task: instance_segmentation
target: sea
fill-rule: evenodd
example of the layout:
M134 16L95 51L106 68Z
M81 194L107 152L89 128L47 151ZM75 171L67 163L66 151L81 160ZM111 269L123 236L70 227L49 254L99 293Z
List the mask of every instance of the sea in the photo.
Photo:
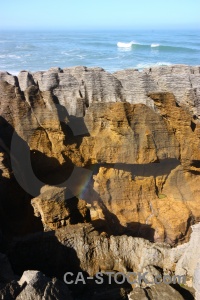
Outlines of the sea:
M141 70L147 67L177 64L200 65L200 30L143 30L121 31L79 31L63 31L20 31L16 32L12 31L0 31L0 71L8 71L9 73L17 75L22 70L26 70L31 72L41 70L47 70L52 67L58 67L62 68L76 66L101 67L110 72L114 72L121 69L134 68Z

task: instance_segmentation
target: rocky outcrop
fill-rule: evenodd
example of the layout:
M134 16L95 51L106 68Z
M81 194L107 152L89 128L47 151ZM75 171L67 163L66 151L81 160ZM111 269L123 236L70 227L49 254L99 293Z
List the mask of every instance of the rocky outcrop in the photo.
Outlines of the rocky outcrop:
M65 226L68 224L72 224L88 222L90 221L90 214L87 205L86 201L76 198L76 197L67 199L67 192L68 192L66 188L62 188L46 186L42 188L41 194L38 197L31 200L31 203L34 208L34 213L37 217L41 217L42 222L45 230L54 230L60 227Z
M55 278L52 279L52 280L40 272L36 271L25 271L22 276L19 282L20 286L25 286L23 290L21 292L16 298L16 300L36 300L34 299L40 300L44 299L61 300L67 299L72 300L72 298L68 289L66 285L62 282Z
M191 275L194 274L196 266L194 262L196 261L198 255L192 257L191 248L196 242L193 252L197 253L196 246L198 242L193 233L189 243L173 248L166 244L162 243L153 243L141 238L129 237L125 235L121 236L111 236L109 237L105 234L100 234L89 224L76 224L57 229L56 232L52 231L30 235L27 237L17 239L9 246L8 255L16 273L20 273L29 268L36 269L40 266L41 271L50 276L57 276L63 280L63 277L66 272L71 272L76 276L69 279L75 280L78 272L82 272L89 289L85 291L84 297L87 299L88 295L92 298L94 291L98 291L98 285L100 289L99 299L105 299L108 295L110 290L106 292L107 272L112 272L114 276L118 271L127 276L131 272L135 272L135 274L146 274L145 278L149 282L141 281L136 277L137 282L126 286L115 285L113 280L110 289L117 299L124 299L120 289L124 287L126 296L133 289L129 297L135 298L138 293L146 295L147 298L153 299L162 295L163 299L170 299L170 295L174 295L178 300L183 294L183 299L193 299L191 293L183 288L191 284ZM176 275L185 275L185 280L177 281L173 282L182 283L182 288L175 290L178 284L172 284L170 288L165 282L154 285L155 280L155 276L159 276L161 283L165 275L171 278ZM94 283L89 284L87 277L94 277L97 272L101 272L105 274L103 285L106 290L102 293L102 286ZM77 298L79 298L82 291L80 284ZM73 285L68 285L74 296ZM77 291L77 287L75 283L75 291ZM182 266L183 273L181 271L180 266ZM116 289L115 292L111 289Z
M13 280L13 281L6 283L0 283L0 295L1 299L10 300L15 300L18 295L21 291L21 289L18 283L18 282Z
M175 66L152 67L154 68L145 69L141 72L138 72L138 70L125 70L119 71L113 74L123 83L121 84L125 87L125 91L128 97L127 97L129 102L134 101L134 103L138 103L137 99L142 99L143 103L149 105L153 106L154 104L149 102L148 94L152 92L169 92L174 94L177 102L179 105L188 107L189 109L194 115L199 114L200 93L199 86L200 75L199 66L194 67L182 65L174 65Z
M132 291L129 295L129 300L139 300L137 299L144 300L159 300L161 296L163 300L164 299L168 300L174 299L181 300L185 299L179 294L181 293L178 292L170 286L160 283L162 284L152 286L148 289L141 289L137 288Z
M15 273L21 274L26 270L40 270L49 277L35 272L25 286L18 284L12 270L6 269L10 276L0 286L2 295L9 295L10 299L42 299L46 297L57 299L66 297L63 285L52 277L62 278L66 270L83 271L91 276L100 271L112 270L126 273L130 270L137 272L148 272L150 279L157 274L186 275L188 284L194 277L197 296L199 292L198 279L199 274L198 227L192 227L193 232L189 243L181 244L189 240L192 225L200 221L199 201L200 197L200 67L177 65L173 66L146 69L141 72L137 70L124 70L111 74L100 68L77 67L64 69L54 68L47 71L31 73L22 70L17 78L6 72L0 74L0 188L1 195L0 208L0 228L2 232L0 245L7 254ZM183 299L171 286L140 286L129 295L130 299L136 297L156 299L165 294L165 299L172 298ZM126 299L130 291L130 287L114 287L111 294L109 289L95 294L89 290L85 293L87 299ZM173 245L183 244L171 249L169 245Z
M10 182L16 187L15 177L21 188L21 199L29 197L27 193L33 197L38 197L45 184L61 184L70 189L72 181L76 183L78 192L71 191L73 195L89 204L93 223L99 230L117 234L126 233L156 241L165 241L172 244L189 239L189 226L200 219L198 186L200 171L200 142L199 98L199 82L200 78L199 67L194 67L177 65L175 66L147 69L140 72L136 70L125 70L110 74L99 68L76 67L64 69L54 68L44 72L29 73L23 70L17 78L5 73L0 73L1 107L1 126L3 134L1 141L2 146L1 157L8 157L2 160L1 165L4 194L8 194ZM30 197L29 205L23 199L19 207L26 204L27 213L31 214ZM15 194L12 199L2 200L2 203L19 201L19 197ZM44 206L40 206L40 213L36 213L37 217L43 215ZM48 221L43 218L43 225L49 227ZM31 223L37 223L38 221L32 217ZM29 227L28 222L24 220L25 228ZM83 174L79 181L77 174ZM74 166L79 169L73 173ZM6 215L4 203L2 209ZM12 167L9 161L9 155L11 160ZM13 227L17 230L16 223Z
M192 285L192 278L195 278L196 283L197 283L199 263L200 256L199 241L200 237L199 236L200 226L199 222L198 224L192 226L192 231L190 239L190 241L171 250L170 256L172 261L176 262L176 267L175 272L177 274L183 275L187 275L190 280L190 285ZM177 262L176 261L178 256L179 257L180 257ZM196 274L196 279L195 276L195 272Z
M195 299L198 300L200 299L200 265L199 260L198 258L198 262L194 271L193 284L194 287L196 292L195 293Z
M1 299L10 300L39 300L47 299L54 300L65 300L67 299L72 300L70 292L68 289L66 284L55 278L52 279L47 277L43 274L41 272L32 270L33 271L25 271L19 281L14 280L9 282L5 284L0 283L0 295Z

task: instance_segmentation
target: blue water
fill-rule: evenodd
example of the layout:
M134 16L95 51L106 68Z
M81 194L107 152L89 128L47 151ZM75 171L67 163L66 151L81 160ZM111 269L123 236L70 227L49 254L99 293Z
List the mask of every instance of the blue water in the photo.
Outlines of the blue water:
M21 70L27 70L31 71L42 70L46 70L52 67L57 66L62 68L67 67L82 65L90 67L95 66L101 67L108 71L113 72L120 69L131 68L136 68L141 69L145 67L156 65L184 64L195 65L200 65L200 31L174 31L159 31L101 32L5 32L0 32L0 70L10 72L16 74Z

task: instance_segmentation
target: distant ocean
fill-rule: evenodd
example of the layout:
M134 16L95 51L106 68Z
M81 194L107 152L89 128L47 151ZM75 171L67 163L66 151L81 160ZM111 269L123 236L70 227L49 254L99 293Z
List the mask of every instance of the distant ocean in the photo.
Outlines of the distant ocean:
M21 70L35 71L40 70L46 70L52 67L57 66L62 68L81 65L90 67L99 66L110 72L113 72L120 69L131 68L143 69L144 67L177 64L200 65L200 31L194 30L186 31L174 31L148 30L150 31L106 32L66 32L62 31L56 32L0 32L0 70L16 74Z

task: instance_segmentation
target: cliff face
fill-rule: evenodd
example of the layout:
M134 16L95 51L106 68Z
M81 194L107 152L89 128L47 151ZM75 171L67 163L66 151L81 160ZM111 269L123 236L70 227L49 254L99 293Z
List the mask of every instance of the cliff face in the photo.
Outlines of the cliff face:
M32 197L36 216L43 216L48 209L44 205L49 205L41 189L45 184L65 186L72 192L68 198L75 196L88 202L85 212L89 209L92 223L99 230L114 234L126 233L131 235L144 237L154 241L165 241L172 244L188 239L189 226L199 220L200 216L199 200L200 196L199 186L200 172L200 67L180 66L147 69L141 72L134 70L125 70L110 74L99 68L78 67L65 69L54 68L44 72L29 73L25 71L20 72L18 78L6 73L0 73L1 145L1 158L0 162L2 198L1 202L2 226L16 233L34 231L42 226L40 218L34 216L30 202ZM60 217L55 217L51 222L64 227L68 222L69 212ZM34 173L27 171L29 151L31 158L30 162ZM43 227L49 226L43 217Z
M51 230L47 232L34 234L21 238L15 239L9 247L8 256L16 274L22 274L25 269L38 269L50 277L56 276L63 279L63 274L70 272L76 274L83 271L84 277L88 276L93 277L99 272L103 273L110 272L114 273L119 272L128 276L128 272L133 272L142 274L146 273L146 282L141 283L138 281L127 286L114 285L114 281L108 288L104 282L104 286L91 283L85 288L75 285L75 289L68 285L75 299L124 299L194 299L189 291L180 288L178 293L173 284L169 286L166 282L161 284L152 284L156 276L164 277L162 275L171 276L185 276L186 280L185 285L192 286L192 278L194 278L194 285L198 297L199 293L199 259L200 255L199 244L199 224L193 226L193 231L189 242L175 248L163 243L152 243L144 239L124 235L122 236L113 236L109 237L105 234L100 234L89 224L76 224L57 229L55 232ZM61 296L63 291L68 292L67 286L63 287L61 283L54 280L49 284L50 278L40 277L31 282L32 277L36 271L27 271L18 282L27 282L27 286L21 286L21 290L18 288L19 299L27 299L32 295L33 299L38 292L38 299L42 300L43 293L49 295L49 299L66 299L66 295ZM5 277L5 271L7 266L7 278L14 278L5 255L0 257L0 263L4 258L4 264L0 274ZM59 291L61 295L57 295L56 291ZM51 284L51 289L46 288ZM129 298L127 298L127 293L130 293ZM24 278L26 274L29 278ZM103 279L107 282L106 278Z

